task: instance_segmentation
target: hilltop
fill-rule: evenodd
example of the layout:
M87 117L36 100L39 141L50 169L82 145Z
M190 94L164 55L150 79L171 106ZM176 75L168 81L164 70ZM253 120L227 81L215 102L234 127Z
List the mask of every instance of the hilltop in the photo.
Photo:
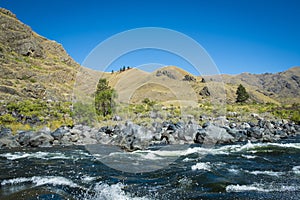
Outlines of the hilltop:
M214 92L222 87L224 88L226 96L226 102L231 104L235 102L236 94L236 90L239 84L244 85L250 95L250 101L260 103L289 104L300 103L300 67L295 67L283 72L278 73L254 74L245 73L237 75L204 76L206 77L195 76L178 67L172 66L166 66L151 73L135 69L126 70L125 72L117 72L113 74L108 73L106 77L110 82L111 86L115 88L120 96L119 101L129 103L139 103L143 101L143 99L148 98L160 102L166 102L180 99L183 100L191 100L204 101L208 100ZM221 79L224 84L219 83ZM193 92L196 96L191 96Z

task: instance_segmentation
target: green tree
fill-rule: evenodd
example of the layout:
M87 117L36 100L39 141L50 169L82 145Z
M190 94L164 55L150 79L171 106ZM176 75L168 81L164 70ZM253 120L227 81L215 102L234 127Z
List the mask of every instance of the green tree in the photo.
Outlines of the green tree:
M96 92L95 93L95 107L97 115L106 116L112 114L113 110L115 106L115 102L114 99L116 98L116 94L115 90L108 85L108 81L105 79L100 79L98 83Z
M244 102L250 97L245 88L242 84L240 84L237 89L236 93L237 95L236 102L240 103Z

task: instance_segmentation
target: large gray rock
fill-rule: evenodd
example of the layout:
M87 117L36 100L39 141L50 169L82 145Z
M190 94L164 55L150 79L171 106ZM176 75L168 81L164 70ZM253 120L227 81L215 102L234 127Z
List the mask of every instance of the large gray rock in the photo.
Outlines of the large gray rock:
M21 131L23 132L19 132L18 137L18 141L21 146L29 146L29 143L30 139L34 136L34 132L32 131Z
M1 127L0 132L0 138L10 136L12 135L12 133L11 129L7 128Z
M20 146L18 142L16 141L14 137L3 137L1 138L0 139L0 148L13 148L18 147Z
M55 140L61 140L62 138L68 131L65 127L61 127L57 128L53 133L52 131L51 135Z
M234 141L234 137L228 133L227 133L226 129L213 125L209 124L204 130L206 132L203 132L199 135L198 132L195 139L196 139L197 142L197 138L200 143L210 144L227 143L232 143L230 142ZM201 136L202 139L199 140L199 136L201 135Z
M33 134L31 138L29 140L29 145L32 147L48 147L52 146L52 144L54 140L54 139L51 135L43 133L36 133L34 134Z
M261 139L263 135L263 129L258 127L251 127L251 128L246 130L247 132L247 136L251 138Z

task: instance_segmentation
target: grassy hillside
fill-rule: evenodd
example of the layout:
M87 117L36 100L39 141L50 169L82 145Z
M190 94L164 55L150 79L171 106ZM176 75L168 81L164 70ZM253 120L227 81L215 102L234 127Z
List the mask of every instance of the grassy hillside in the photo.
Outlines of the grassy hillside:
M37 34L29 27L18 20L14 14L7 10L0 8L0 122L0 126L7 126L12 127L16 130L21 129L29 129L33 127L46 125L55 128L63 124L72 126L74 113L73 102L81 103L78 112L84 112L84 110L94 111L94 95L99 78L104 78L108 80L110 86L117 91L117 110L135 119L141 120L141 115L147 120L153 111L161 111L165 118L180 118L183 114L192 115L197 118L201 115L218 115L214 110L221 109L226 110L226 103L228 111L237 111L244 114L251 112L267 113L289 119L295 119L299 118L300 92L300 67L295 67L283 72L272 74L268 73L262 74L253 74L245 73L233 76L229 75L198 77L191 74L176 66L167 66L150 73L137 69L131 68L121 72L110 73L97 71L83 67L76 63L57 42L49 40ZM236 96L236 90L239 84L243 84L250 95L247 105L241 105L235 104ZM84 117L89 120L94 116L88 114Z
M221 93L225 93L226 97L226 103L232 104L235 103L236 97L236 90L239 84L243 84L246 88L250 96L249 102L263 103L284 104L290 104L299 102L298 86L294 83L292 78L288 79L289 76L297 76L299 68L293 68L281 74L290 74L285 76L284 75L284 80L276 79L277 75L278 74L273 74L273 78L266 79L268 86L259 85L257 80L261 79L260 75L252 75L245 79L245 74L236 76L224 75L221 76L224 82L215 81L216 76L200 77L194 76L180 68L172 66L168 66L157 70L151 73L146 72L136 69L131 69L124 72L117 72L113 74L107 73L106 77L110 82L111 86L114 87L119 95L119 101L129 103L138 103L143 101L143 99L148 98L162 103L164 102L178 100L191 100L199 102L204 101L211 101L211 98L217 96ZM273 85L268 82L269 79L284 82L290 83L290 90L283 88L284 92L273 93L273 95L268 92L269 88L279 88L284 87L274 83ZM206 95L201 92L205 86L208 88L210 95ZM186 80L185 76L192 77L188 80ZM292 75L291 71L295 71ZM203 77L205 81L202 81Z
M4 9L0 9L0 62L1 66L0 71L0 100L5 101L10 101L28 99L41 99L51 101L70 101L75 78L76 70L79 66L65 51L62 46L54 41L50 41L34 32L26 25L22 23L10 12Z
M0 11L0 97L0 125L8 125L16 129L23 124L28 125L22 128L31 128L32 125L39 125L58 126L63 123L69 124L71 120L71 116L70 109L74 82L79 65L69 56L60 44L45 38L32 31L31 28L19 21L14 14L7 10L1 8Z

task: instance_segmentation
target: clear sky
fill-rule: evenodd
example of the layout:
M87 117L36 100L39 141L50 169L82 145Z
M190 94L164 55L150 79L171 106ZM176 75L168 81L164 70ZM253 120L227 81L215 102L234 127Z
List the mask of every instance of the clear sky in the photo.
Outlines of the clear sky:
M294 66L300 66L300 0L150 0L125 0L121 1L111 0L13 0L0 0L0 6L8 9L15 13L19 19L28 25L39 34L62 44L67 51L78 63L82 63L91 50L101 42L117 33L131 29L142 27L162 27L178 31L191 37L204 47L218 67L221 73L236 74L243 72L258 73L283 71ZM138 54L116 63L114 67L119 68L119 65L134 66L146 63L163 63L169 65L185 65L184 62L178 62L167 56L142 56Z

